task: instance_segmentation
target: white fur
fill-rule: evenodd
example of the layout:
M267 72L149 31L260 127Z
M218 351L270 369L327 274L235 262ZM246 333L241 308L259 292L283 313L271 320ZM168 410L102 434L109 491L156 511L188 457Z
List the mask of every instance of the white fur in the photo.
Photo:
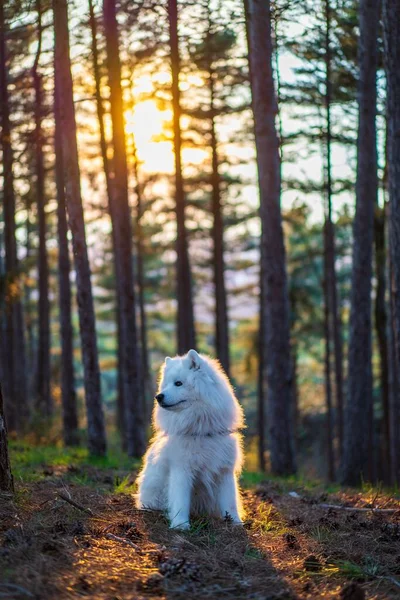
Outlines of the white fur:
M156 403L153 413L153 423L156 433L145 456L144 465L138 479L138 507L167 511L172 528L189 529L189 514L207 514L224 517L228 514L234 523L241 524L242 509L237 477L242 468L242 439L238 429L243 426L243 413L227 377L217 362L191 349L184 357L167 358L162 369L158 393L164 394L163 407ZM183 382L180 387L175 386L176 381Z

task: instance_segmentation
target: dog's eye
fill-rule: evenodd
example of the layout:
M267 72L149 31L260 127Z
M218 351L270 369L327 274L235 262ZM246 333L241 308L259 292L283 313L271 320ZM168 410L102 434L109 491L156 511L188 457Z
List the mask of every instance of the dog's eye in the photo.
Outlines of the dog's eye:
M183 385L181 381L177 381L174 383L176 384L174 385L178 387Z

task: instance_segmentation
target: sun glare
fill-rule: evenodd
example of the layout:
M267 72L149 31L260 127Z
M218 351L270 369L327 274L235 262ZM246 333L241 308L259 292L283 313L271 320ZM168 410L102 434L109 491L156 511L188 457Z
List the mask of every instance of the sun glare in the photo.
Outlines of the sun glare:
M171 142L163 140L157 140L165 131L167 123L171 121L172 115L171 110L160 110L153 99L149 99L144 101L137 103L133 110L129 110L125 111L126 132L133 135L137 149L138 157L142 164L142 168L148 172L172 173L174 164L173 150Z

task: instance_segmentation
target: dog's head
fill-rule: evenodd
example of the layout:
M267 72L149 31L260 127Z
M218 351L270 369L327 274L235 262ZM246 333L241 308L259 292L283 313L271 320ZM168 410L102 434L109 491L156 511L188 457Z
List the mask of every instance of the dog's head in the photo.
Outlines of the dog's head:
M167 357L163 366L158 391L155 397L157 404L155 410L155 418L156 426L171 433L180 431L208 435L229 429L235 429L241 426L243 421L242 411L226 376L218 362L198 353L194 350L190 350L185 356L178 356L174 358Z

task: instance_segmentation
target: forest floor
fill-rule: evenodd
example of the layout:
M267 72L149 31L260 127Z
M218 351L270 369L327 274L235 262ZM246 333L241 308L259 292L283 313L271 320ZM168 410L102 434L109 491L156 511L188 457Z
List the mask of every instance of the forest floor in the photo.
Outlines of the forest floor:
M190 532L171 531L164 515L135 510L133 498L135 471L117 460L89 461L82 450L34 449L15 445L12 452L16 492L14 496L4 494L0 496L0 598L50 600L89 598L101 600L222 598L226 599L275 600L333 598L348 600L400 598L400 497L371 489L349 492L300 484L293 481L262 480L260 476L247 474L244 479L244 501L248 517L244 528L234 527L228 522L207 519L194 521ZM368 509L363 511L328 508L325 504ZM384 512L373 508L397 510L399 512Z

